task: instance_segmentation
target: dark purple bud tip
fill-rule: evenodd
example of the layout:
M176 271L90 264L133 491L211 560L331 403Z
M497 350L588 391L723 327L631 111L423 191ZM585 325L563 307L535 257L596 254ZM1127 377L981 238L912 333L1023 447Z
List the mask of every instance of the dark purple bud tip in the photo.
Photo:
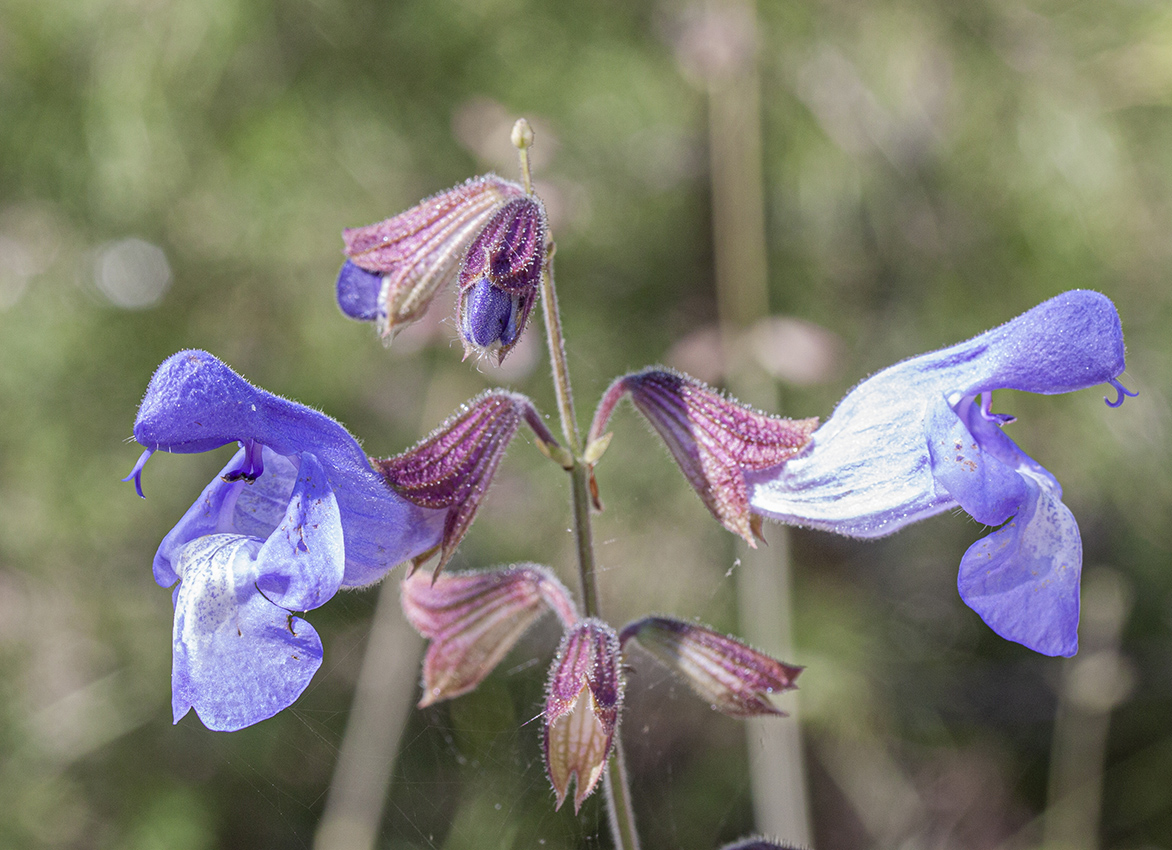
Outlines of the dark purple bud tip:
M1109 407L1116 408L1122 405L1126 397L1137 397L1139 393L1130 391L1120 382L1116 379L1112 379L1107 382L1114 387L1117 393L1115 401L1113 401L1105 397L1104 400Z
M518 339L519 297L494 287L486 277L482 277L467 291L465 307L463 311L461 331L465 341L476 347L486 349L496 345L511 346Z
M339 307L346 316L359 321L375 321L379 315L378 305L379 297L383 284L383 276L366 270L347 260L340 269L337 281L337 299Z

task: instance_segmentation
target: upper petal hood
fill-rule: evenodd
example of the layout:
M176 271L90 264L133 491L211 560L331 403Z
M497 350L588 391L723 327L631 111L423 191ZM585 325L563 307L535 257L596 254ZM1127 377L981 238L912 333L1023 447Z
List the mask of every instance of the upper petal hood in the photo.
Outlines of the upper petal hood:
M773 519L860 537L878 537L953 506L957 500L934 473L931 446L940 436L940 423L956 422L955 409L965 398L996 389L1007 388L1049 394L1075 390L1114 380L1124 369L1124 347L1119 316L1110 300L1094 291L1070 291L1049 300L1005 324L962 343L901 362L863 381L842 400L829 420L814 433L807 451L782 466L747 475L752 508Z
M252 386L217 358L203 351L182 351L165 360L151 379L134 427L135 439L149 450L200 453L235 441L263 445L265 458L273 453L294 460L306 452L316 455L339 505L345 537L346 563L344 586L362 586L379 580L389 569L440 544L446 512L416 506L392 491L372 467L357 441L341 424L320 412ZM215 528L230 485L218 478L207 489L177 527L192 523L182 540L170 539L176 545ZM156 577L161 566L156 559Z

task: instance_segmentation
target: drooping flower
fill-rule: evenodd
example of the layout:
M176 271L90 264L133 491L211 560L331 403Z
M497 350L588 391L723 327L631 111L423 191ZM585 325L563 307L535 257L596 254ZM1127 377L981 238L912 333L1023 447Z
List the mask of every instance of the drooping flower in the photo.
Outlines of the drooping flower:
M771 702L771 695L796 688L794 681L804 668L783 663L750 647L741 641L721 634L706 626L664 617L650 616L629 624L622 629L619 638L621 647L633 638L659 661L682 677L687 684L716 710L733 717L747 717L785 714Z
M747 473L751 509L777 520L863 538L884 536L910 523L958 506L980 523L1000 528L971 546L961 560L958 585L961 596L996 633L1044 654L1069 656L1076 652L1082 545L1076 521L1062 501L1058 481L1001 431L1011 417L990 412L992 390L1012 389L1045 394L1065 393L1107 382L1117 390L1116 407L1128 393L1117 380L1125 367L1121 322L1112 302L1098 293L1072 290L1049 300L1005 324L965 342L901 362L862 382L841 401L831 418L814 433L807 451L776 468Z
M402 607L409 621L430 643L423 664L423 694L419 708L472 691L492 671L529 627L548 611L553 610L566 628L573 626L578 619L577 611L565 588L548 569L534 564L522 564L500 569L445 574L434 579L418 572L402 581Z
M712 514L729 530L755 547L754 535L760 536L760 521L749 502L745 478L747 472L775 467L801 452L817 426L818 419L791 420L762 414L723 396L693 378L678 372L652 368L618 378L601 398L588 436L589 445L606 438L603 433L617 403L627 393L664 441L683 472Z
M527 396L500 390L491 390L473 399L415 447L395 457L374 461L374 465L390 487L417 506L445 512L440 561L435 571L438 576L472 522L498 465L522 421L528 424L542 444L557 446L556 441ZM418 563L430 556L428 552L420 555Z
M611 626L590 617L567 630L551 669L543 718L544 730L544 751L547 771L555 792L557 809L563 804L568 793L571 777L576 781L574 800L576 813L598 783L611 752L623 694L623 681L620 671L620 650L617 636Z
M530 195L509 200L479 232L469 248L459 276L459 298L457 304L457 322L465 347L465 356L473 352L495 352L499 364L516 344L525 327L539 291L542 265L545 258L545 213L541 203Z
M232 729L258 722L286 706L304 689L321 659L321 646L310 626L291 614L321 605L341 587L358 587L377 581L391 568L440 544L446 512L419 507L395 493L372 467L355 439L336 421L319 412L254 387L213 356L202 351L183 351L164 361L151 380L135 421L134 436L146 448L130 476L141 496L141 471L153 452L198 453L238 441L241 448L163 540L154 559L154 577L163 588L178 584L173 649L173 705L176 722L193 706L209 728Z
M346 259L337 279L337 299L342 312L353 319L375 322L384 340L422 315L441 288L454 280L470 244L485 225L509 199L525 195L522 186L489 174L448 189L385 221L343 231Z

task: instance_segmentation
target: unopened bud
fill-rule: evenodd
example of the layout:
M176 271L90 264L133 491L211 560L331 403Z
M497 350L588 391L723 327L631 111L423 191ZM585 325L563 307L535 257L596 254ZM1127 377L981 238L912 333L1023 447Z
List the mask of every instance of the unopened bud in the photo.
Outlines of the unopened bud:
M659 661L682 677L687 684L716 710L734 717L785 714L772 703L770 698L773 694L796 688L794 681L803 668L782 663L734 638L725 636L705 626L662 617L648 617L625 626L620 637L621 645L633 638Z
M532 146L534 141L534 132L529 122L524 118L518 118L514 125L511 134L511 140L513 145L520 150L524 150Z
M480 231L469 248L459 275L459 298L457 306L457 324L465 344L465 356L473 352L495 352L499 364L516 344L527 322L539 291L542 265L544 261L546 227L544 210L539 201L529 196L514 199L505 204Z
M423 694L419 708L472 691L492 671L529 627L549 610L553 610L567 628L577 621L578 615L566 589L546 568L533 564L524 564L501 569L444 574L432 580L422 573L416 573L403 580L401 600L405 615L418 632L431 641L423 663Z
M419 318L442 287L455 279L465 252L482 227L509 199L524 195L522 186L491 174L468 181L431 197L396 216L373 225L344 230L346 260L337 280L337 299L342 312L353 319L376 322L381 336L388 339L404 326Z
M596 412L587 441L588 445L601 438L615 406L627 392L666 444L680 468L713 515L727 528L755 548L754 535L760 536L760 518L750 510L745 473L781 465L804 449L818 424L817 418L794 420L766 415L720 394L688 375L660 369L650 369L618 378L605 393Z
M613 628L598 619L586 619L567 631L551 669L544 715L544 749L547 771L556 795L556 807L560 808L567 796L571 777L575 780L574 804L576 813L598 783L611 752L623 694L623 682L620 672L619 642Z

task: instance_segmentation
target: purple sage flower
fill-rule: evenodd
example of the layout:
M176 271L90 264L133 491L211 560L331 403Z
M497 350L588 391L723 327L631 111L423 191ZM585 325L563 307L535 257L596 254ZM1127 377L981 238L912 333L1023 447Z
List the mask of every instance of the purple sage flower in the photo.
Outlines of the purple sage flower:
M576 813L598 783L611 752L623 694L619 642L614 630L604 622L591 618L582 621L566 632L550 672L544 716L544 751L547 771L556 795L556 808L560 808L568 794L570 779L574 778L576 786L574 801Z
M748 473L749 501L752 509L776 520L864 538L884 536L908 524L959 506L982 525L1002 526L970 547L961 560L958 583L961 598L998 634L1047 655L1071 656L1076 652L1082 546L1076 520L1061 500L1062 490L1054 476L1023 452L1001 429L1012 417L991 412L991 391L1004 388L1044 394L1064 393L1106 383L1116 388L1115 407L1130 393L1116 380L1125 367L1121 322L1114 306L1104 295L1088 291L1070 291L1051 299L1003 325L957 345L906 360L863 381L841 401L831 418L814 433L807 451L776 468Z
M384 340L421 316L439 291L455 278L468 247L483 227L508 200L525 195L522 186L491 174L473 179L431 197L399 215L372 225L344 230L346 260L337 279L337 299L342 312L355 320L375 322Z
M447 563L472 522L498 465L521 422L525 421L542 442L556 447L556 442L530 400L522 395L501 390L491 390L466 403L463 408L412 449L392 458L374 461L375 466L390 487L414 504L427 509L443 511L445 517L437 575ZM431 553L425 551L416 560L416 565L427 559Z
M637 409L645 416L669 448L678 465L712 514L730 531L744 538L750 546L756 547L754 536L760 536L760 518L750 505L745 476L750 472L779 466L803 450L817 426L818 419L791 420L762 414L718 393L692 377L673 371L652 368L616 379L604 395L596 411L587 442L592 444L601 439L614 408L628 392Z
M433 579L419 572L403 580L401 602L408 620L430 643L423 664L423 696L417 706L423 707L470 692L492 671L529 627L548 611L554 611L567 629L578 620L577 611L566 589L547 568L534 564L523 564L500 569L444 574Z
M154 577L162 587L176 587L173 644L173 709L176 722L193 706L209 729L234 730L267 718L291 703L302 691L321 662L321 643L311 627L293 614L325 603L341 587L358 587L377 581L391 568L440 544L446 512L421 508L393 492L371 466L355 439L336 421L319 412L254 387L213 356L201 351L183 351L167 359L154 374L139 410L133 435L146 448L130 476L141 496L141 471L153 452L197 453L238 441L240 449L163 540L154 559Z
M651 616L629 624L622 629L619 639L622 647L633 638L660 662L682 677L691 688L714 709L734 717L746 717L785 714L772 703L770 695L797 688L794 682L803 668L782 663L734 638L725 636L705 626L669 618Z
M518 342L539 292L542 265L545 257L546 221L541 203L530 195L509 200L483 228L469 247L459 278L459 299L457 303L457 322L465 347L465 355L495 351L499 363Z

